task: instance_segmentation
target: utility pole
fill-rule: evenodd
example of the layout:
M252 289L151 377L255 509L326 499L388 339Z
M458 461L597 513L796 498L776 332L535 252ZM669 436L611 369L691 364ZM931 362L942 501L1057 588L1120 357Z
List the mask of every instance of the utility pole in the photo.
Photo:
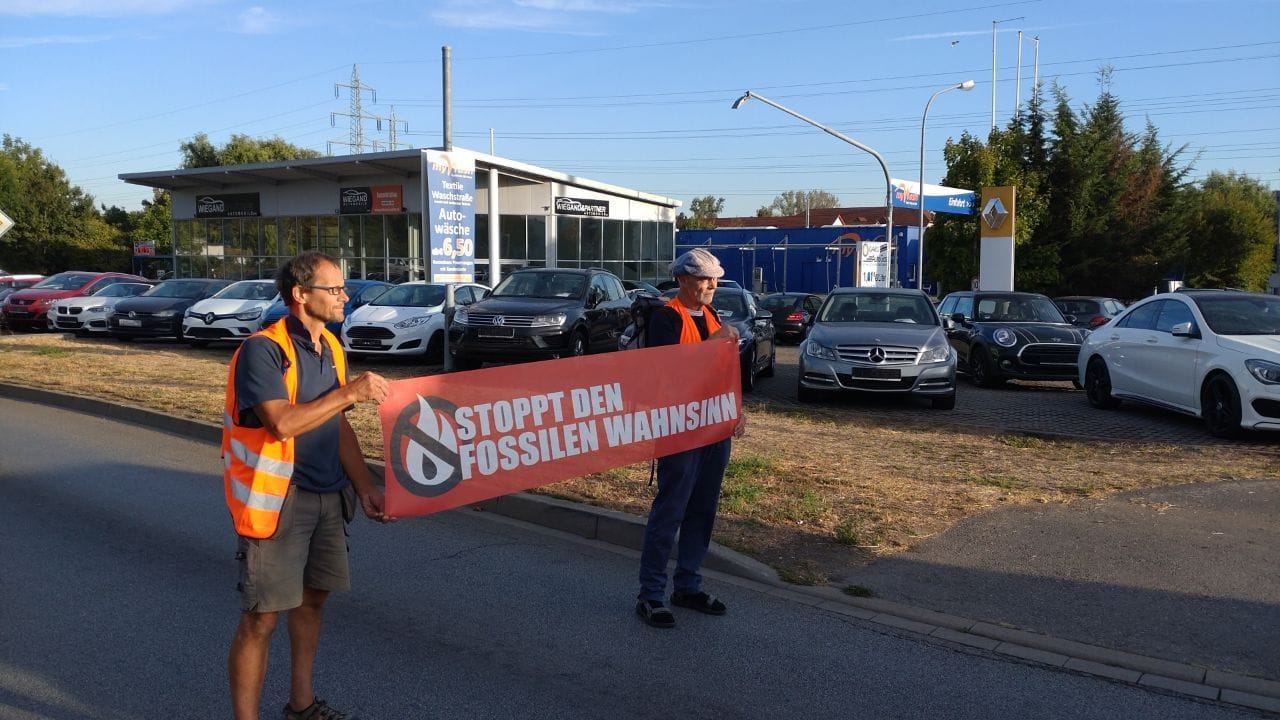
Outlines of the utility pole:
M376 103L376 90L360 81L357 65L353 64L350 84L335 83L334 89L335 99L339 98L341 88L348 88L350 92L350 110L346 113L331 113L331 127L336 127L336 116L345 116L349 118L350 124L350 138L349 142L335 141L329 141L330 154L333 145L347 145L352 153L357 154L363 153L365 145L363 127L365 116L362 110L362 97L365 90L369 91L373 102ZM367 116L371 119L380 119L375 116Z
M1021 93L1022 55L1023 30L1017 30L1017 43L1018 47L1017 56L1016 83L1014 117L1021 115L1021 103L1020 99Z
M997 84L998 80L997 75L997 25L1002 23L1009 22L1016 20L1024 20L1025 16L992 21L992 81L991 130L995 130L997 126L996 121L997 103L996 102Z
M1034 54L1033 97L1035 101L1039 101L1039 61L1040 39L1037 34L1034 38L1035 45Z

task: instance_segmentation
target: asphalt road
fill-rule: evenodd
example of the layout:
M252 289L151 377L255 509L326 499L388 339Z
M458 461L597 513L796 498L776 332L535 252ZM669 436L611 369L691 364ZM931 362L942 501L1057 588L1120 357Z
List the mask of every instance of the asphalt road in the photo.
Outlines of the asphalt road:
M632 615L635 555L464 510L380 527L360 520L351 530L355 592L334 597L316 676L321 695L372 718L821 718L855 716L883 718L1254 718L1246 711L1046 668L863 623L848 617L723 583L713 587L730 605L730 615L719 619L681 613L674 632L647 628ZM0 399L0 669L0 718L17 720L195 718L226 716L225 652L236 614L234 546L223 510L217 455L208 444L42 406ZM263 706L271 713L283 702L286 679L284 638L278 637Z

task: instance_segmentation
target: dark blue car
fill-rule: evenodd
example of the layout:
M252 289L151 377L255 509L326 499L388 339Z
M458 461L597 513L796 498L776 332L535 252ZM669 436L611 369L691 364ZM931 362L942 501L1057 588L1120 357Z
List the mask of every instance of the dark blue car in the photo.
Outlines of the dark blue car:
M377 298L394 285L382 281L358 279L350 279L345 282L345 291L348 298L344 306L344 317L348 316L353 310L367 304ZM263 328L271 324L288 314L284 301L280 299L266 311L263 321ZM342 321L334 323L329 323L325 326L337 337L341 337Z

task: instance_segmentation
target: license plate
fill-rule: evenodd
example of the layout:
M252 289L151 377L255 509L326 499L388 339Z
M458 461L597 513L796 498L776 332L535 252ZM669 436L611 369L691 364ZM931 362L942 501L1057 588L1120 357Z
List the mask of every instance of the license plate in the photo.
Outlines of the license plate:
M129 319L125 318L118 321L120 326L127 327L141 327L141 321L134 319Z
M850 374L854 377L872 379L895 380L900 379L900 370L894 369L868 368L853 368Z
M498 327L481 327L476 330L478 337L501 338L514 338L514 328Z
M382 347L381 342L375 339L350 339L350 343L352 347L373 348L377 348Z
M28 310L25 309L13 308L9 311L11 315L20 316L25 316L31 314Z

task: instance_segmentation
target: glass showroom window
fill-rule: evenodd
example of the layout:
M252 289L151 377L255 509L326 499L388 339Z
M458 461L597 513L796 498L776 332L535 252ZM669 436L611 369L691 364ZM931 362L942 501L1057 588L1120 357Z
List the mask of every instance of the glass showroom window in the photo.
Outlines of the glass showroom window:
M580 223L577 217L557 216L557 254L556 267L579 267L580 251L581 246Z
M542 261L540 262L531 262L530 265L545 265L547 244L546 231L546 217L539 215L531 215L527 218L527 237L528 259L532 261Z
M602 250L603 228L604 223L599 218L583 218L581 222L581 250L580 257L584 267L592 266L599 267L603 261Z

